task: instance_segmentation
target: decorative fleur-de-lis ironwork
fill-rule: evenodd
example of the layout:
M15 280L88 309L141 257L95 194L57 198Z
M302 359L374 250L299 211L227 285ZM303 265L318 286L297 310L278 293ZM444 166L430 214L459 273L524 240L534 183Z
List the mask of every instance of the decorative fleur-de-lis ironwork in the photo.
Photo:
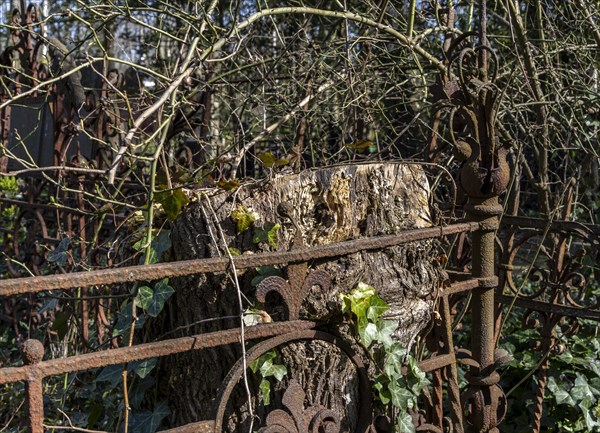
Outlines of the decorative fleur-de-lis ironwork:
M288 272L289 282L283 278L278 276L271 276L264 279L258 286L256 292L256 297L259 302L265 302L267 294L272 291L279 293L288 308L289 320L298 320L300 308L305 294L314 286L320 287L322 291L327 291L331 285L331 280L329 276L326 272L319 270L313 270L306 276L306 263L301 264L293 265L288 266Z
M270 276L261 281L256 290L256 297L258 301L264 303L266 299L267 294L271 292L277 292L282 298L288 309L288 320L298 320L300 308L305 295L312 287L317 286L324 292L330 289L331 283L331 278L325 271L319 270L312 270L309 274L306 262L300 262L298 263L290 263L287 269L288 280L278 276ZM291 249L297 249L305 247L301 230L293 215L293 211L287 203L280 203L277 209L279 215L290 220L294 227L295 231Z
M296 380L291 380L288 388L284 394L282 400L283 404L287 410L277 409L269 413L266 418L266 425L258 431L262 433L336 433L340 432L340 421L338 416L334 411L327 409L320 405L311 406L307 408L304 407L305 394L300 385Z

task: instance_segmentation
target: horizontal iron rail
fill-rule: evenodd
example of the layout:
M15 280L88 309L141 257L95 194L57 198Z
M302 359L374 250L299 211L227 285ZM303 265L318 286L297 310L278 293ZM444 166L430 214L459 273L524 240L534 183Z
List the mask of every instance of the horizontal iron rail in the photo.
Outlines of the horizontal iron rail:
M171 277L178 277L210 272L225 272L230 265L230 259L226 257L197 259L147 265L79 272L65 274L11 279L0 281L0 297L58 289L68 289L89 286L141 281L148 281ZM261 266L276 265L342 256L368 250L380 249L410 242L428 239L477 230L480 223L466 222L445 226L407 230L397 234L357 239L331 244L314 246L283 252L260 253L233 257L233 263L238 270Z
M240 331L238 327L230 329L144 344L49 360L35 364L16 367L0 368L0 384L26 380L33 376L45 377L141 360L150 358L166 356L193 350L200 350L240 342ZM246 340L282 335L297 330L316 328L317 323L312 321L298 320L249 327L245 329ZM424 371L430 371L449 365L452 361L448 354L439 356L422 362ZM480 286L478 279L470 279L454 283L446 289L446 293L455 293L474 289Z
M166 356L189 351L199 350L241 342L240 328L231 328L231 329L166 340L86 354L54 359L19 367L12 367L0 369L0 384L29 380L31 378L45 377L136 361L140 360ZM245 340L249 340L274 336L304 329L313 329L317 324L311 321L293 321L259 325L245 328Z
M522 228L533 228L543 230L550 224L551 229L555 230L572 232L576 232L583 235L590 234L600 235L600 225L576 222L577 221L566 221L562 220L548 221L544 219L538 218L518 216L502 215L501 224L516 226Z
M553 304L541 301L534 300L521 297L517 297L497 294L495 299L499 302L505 304L514 304L520 307L526 308L530 310L557 314L561 316L582 318L596 321L600 321L600 310L594 309L557 304Z

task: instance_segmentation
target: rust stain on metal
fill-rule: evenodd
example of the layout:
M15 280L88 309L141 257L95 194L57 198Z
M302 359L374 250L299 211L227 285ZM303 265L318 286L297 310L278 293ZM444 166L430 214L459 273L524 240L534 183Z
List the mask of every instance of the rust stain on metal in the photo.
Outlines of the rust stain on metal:
M43 424L44 413L43 396L43 391L42 376L39 370L35 370L30 374L25 386L26 399L28 418L28 427L30 433L44 433Z
M449 365L455 362L455 358L454 354L446 354L442 355L439 355L421 362L419 364L420 369L425 372L429 372L440 369Z
M156 280L168 277L178 277L209 272L225 272L231 264L229 258L210 258L189 260L174 262L81 272L76 272L68 274L21 278L0 281L0 296L11 296L48 290L77 288L78 287L119 283ZM245 256L238 256L233 258L236 268L243 269L271 265L277 265L336 257L369 250L375 250L398 245L410 242L446 236L459 233L473 231L479 227L479 223L467 222L438 227L409 230L393 235L357 239L338 243L309 247L283 252L263 253Z
M41 377L45 377L84 370L174 354L188 351L205 349L240 342L240 328L231 329L169 340L143 344L133 346L45 361L29 366L5 368L0 370L0 384L26 380L40 372ZM305 329L310 329L316 326L315 322L305 321L291 321L247 327L245 331L246 340L268 337Z
M191 423L178 427L166 430L159 431L158 433L212 433L214 430L214 420L206 420L198 422Z
M341 422L337 413L319 404L305 408L304 403L306 395L299 383L295 379L291 379L282 399L282 404L287 410L276 409L269 413L266 418L265 426L258 431L261 433L284 431L287 433L308 433L317 432L340 433Z

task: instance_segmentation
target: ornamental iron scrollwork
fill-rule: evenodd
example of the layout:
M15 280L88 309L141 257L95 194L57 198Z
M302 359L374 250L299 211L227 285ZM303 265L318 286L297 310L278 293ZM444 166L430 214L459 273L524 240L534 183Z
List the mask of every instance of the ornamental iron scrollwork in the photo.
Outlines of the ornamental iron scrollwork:
M305 394L301 386L296 380L292 379L289 383L288 388L285 392L282 399L282 404L288 410L277 409L270 412L266 418L265 426L260 429L259 433L340 433L340 422L339 417L335 412L320 405L311 406L306 408L304 406Z

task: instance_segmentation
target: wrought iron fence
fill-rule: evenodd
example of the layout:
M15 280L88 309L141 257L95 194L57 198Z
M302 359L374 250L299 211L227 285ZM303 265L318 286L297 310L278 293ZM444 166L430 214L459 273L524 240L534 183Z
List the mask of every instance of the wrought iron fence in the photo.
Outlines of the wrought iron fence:
M437 91L438 98L451 105L451 134L457 158L461 161L460 182L469 199L464 208L464 221L436 227L405 231L394 235L365 238L314 247L297 246L290 251L225 258L202 259L13 279L0 281L0 295L5 298L49 291L128 283L274 265L286 266L290 290L279 289L289 313L286 321L247 327L243 333L243 341L260 340L233 369L217 394L212 414L205 419L170 431L222 432L224 409L247 364L273 348L295 340L323 340L340 348L351 360L359 375L360 415L354 432L385 431L386 426L373 421L371 380L361 358L350 342L322 330L323 324L299 319L299 307L306 296L305 282L310 275L324 291L329 287L327 275L311 273L308 263L313 260L328 260L362 251L373 251L420 240L458 236L464 241L467 233L471 234L471 250L458 248L457 254L471 263L470 273L460 269L448 270L448 280L435 292L439 309L426 340L431 357L419 363L421 368L432 376L432 388L425 394L426 414L414 417L417 432L498 432L508 404L496 369L511 358L497 347L502 327L501 304L524 308L524 324L539 331L538 349L544 354L562 350L555 331L559 326L566 335L576 333L578 319L600 320L599 302L585 290L586 275L580 271L581 250L598 259L600 227L573 222L545 220L504 215L498 199L508 184L507 149L499 145L495 115L500 90L493 83L499 64L487 42L485 30L485 2L481 2L480 34L465 33L447 49L446 72ZM33 178L26 198L0 198L1 202L21 209L9 236L4 236L13 255L20 261L27 261L33 271L45 258L35 247L35 236L58 244L60 239L50 228L49 220L61 220L85 239L86 213L83 197L94 176L104 174L109 167L104 154L82 138L74 122L75 112L58 92L52 91L42 103L36 82L48 73L37 60L34 26L40 25L38 12L31 6L24 17L14 13L14 52L24 64L32 81L21 81L19 76L4 77L12 91L26 95L17 106L2 94L2 141L18 160L31 156L39 167L59 165L71 157L96 159L98 169L73 168L72 172L89 178L73 177L73 185L81 191L72 195L73 209L60 210L38 202L46 184ZM62 374L239 343L242 338L242 327L60 358L44 360L44 348L40 341L28 340L23 347L23 367L0 368L0 384L25 382L28 418L30 432L41 433L44 429L43 379ZM295 421L288 431L335 431L340 428L339 415L321 407L305 408L303 389L293 380L283 398L283 405ZM98 133L96 139L118 140L110 125L118 122L119 107L88 103L91 122ZM470 350L456 347L453 331L461 318L454 306L470 297L469 314L472 330ZM533 420L533 431L540 431L549 359L545 354L537 373L538 385ZM18 118L34 119L36 133L22 139L9 127ZM465 387L460 386L457 362L461 361L467 368ZM520 260L520 252L527 251L526 257L536 256L544 248L543 261ZM521 284L529 275L537 275L537 288ZM32 238L24 241L17 235L25 224ZM110 94L110 87L105 80L100 92L105 100ZM51 142L52 162L42 148ZM17 268L8 269L16 276L23 276ZM498 260L495 253L495 244L501 245ZM477 35L478 45L466 44ZM30 155L18 152L31 148Z

